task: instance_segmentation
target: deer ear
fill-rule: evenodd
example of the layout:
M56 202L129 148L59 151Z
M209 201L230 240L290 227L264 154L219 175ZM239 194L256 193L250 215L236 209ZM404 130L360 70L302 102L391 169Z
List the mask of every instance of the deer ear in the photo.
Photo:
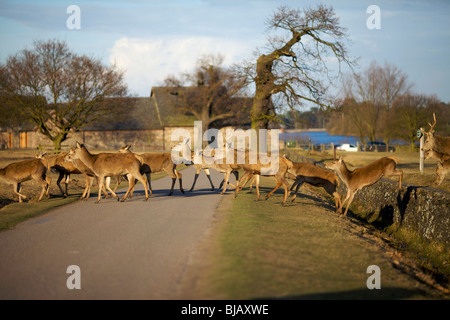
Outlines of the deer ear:
M76 144L76 148L81 148L81 145L77 140Z
M343 159L342 154L339 158L339 163L342 163Z

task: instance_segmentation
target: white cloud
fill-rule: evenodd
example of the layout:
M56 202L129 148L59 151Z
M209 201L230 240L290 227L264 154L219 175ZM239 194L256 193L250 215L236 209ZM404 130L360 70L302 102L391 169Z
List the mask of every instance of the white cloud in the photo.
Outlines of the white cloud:
M169 75L189 71L193 69L198 58L206 54L222 54L225 59L224 64L228 65L250 55L253 51L254 47L252 44L211 37L192 37L176 38L176 37L164 39L160 38L129 38L125 37L116 41L112 49L109 59L111 63L115 63L117 67L126 72L126 79L131 93L137 94L139 96L148 96L152 86L160 85L163 80Z

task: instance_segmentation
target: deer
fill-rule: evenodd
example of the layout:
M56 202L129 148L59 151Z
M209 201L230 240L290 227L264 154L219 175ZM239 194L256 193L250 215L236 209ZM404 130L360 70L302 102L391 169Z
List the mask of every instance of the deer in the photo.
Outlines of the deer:
M434 122L433 124L429 123L430 129L428 132L422 131L426 138L425 142L421 150L426 152L426 151L431 149L435 150L435 151L446 155L450 155L450 137L444 137L440 136L435 133L434 128L436 124L436 117L434 112L433 114Z
M166 172L172 179L172 183L171 188L168 195L170 196L173 194L175 182L178 178L180 191L184 194L184 191L182 185L182 176L176 169L177 165L172 160L172 154L168 152L161 152L157 153L145 153L137 155L142 158L142 164L140 170L141 174L145 174L147 178L149 191L150 195L152 194L151 181L151 173L157 173ZM118 152L125 153L131 153L130 149L131 145L126 146L121 148ZM134 189L134 187L130 195L132 196Z
M130 153L102 153L94 155L90 153L84 145L76 141L76 147L70 157L72 159L78 159L84 163L89 169L91 169L98 178L99 184L99 191L96 203L99 203L101 199L101 191L103 187L105 177L108 177L124 175L129 175L129 186L127 191L123 198L119 201L125 201L133 188L135 183L135 178L141 182L144 186L145 192L145 201L147 201L149 196L147 185L147 179L140 172L140 168L142 163L139 159L137 155ZM110 188L109 190L118 201L119 199L115 193Z
M79 172L80 171L83 176L85 180L85 188L80 200L84 200L87 201L90 197L90 191L95 177L98 184L98 178L93 171L84 164L81 160L72 158L74 153L74 149L70 149L66 154L64 159L68 162L72 162ZM109 186L110 182L110 177L107 177L105 184L101 190L100 188L99 192L103 191L105 197L111 196L113 194L109 195L105 187L105 186ZM120 181L118 181L116 187L113 191L115 192Z
M341 155L339 159L325 164L326 168L330 169L336 172L340 179L343 181L347 188L347 194L345 198L341 203L340 208L341 213L344 205L348 201L346 209L343 215L346 216L351 203L356 193L360 190L377 182L383 176L399 176L399 182L398 186L401 190L401 183L403 175L403 171L396 168L399 161L396 157L384 157L374 161L363 167L358 168L352 171L348 169Z
M205 155L200 155L202 158L202 162L194 165L196 170L193 183L191 188L189 191L193 190L201 170L204 170L206 174L211 186L211 190L214 191L215 187L210 177L210 173L209 169L213 169L219 172L224 173L224 178L220 184L218 189L222 189L221 195L225 192L229 183L229 177L232 172L235 176L237 182L239 178L238 170L241 168L238 164L226 164L226 158L218 159L217 157ZM193 158L194 153L192 153ZM215 163L220 162L222 163Z
M276 179L277 183L275 187L265 196L266 201L281 185L284 189L284 197L281 204L284 205L290 193L289 189L289 185L285 179L285 176L291 165L291 162L288 162L286 158L281 156L278 156L276 161L278 161L278 169L275 171L264 171L270 168L272 164L262 164L259 156L255 164L249 164L249 156L250 152L248 150L245 155L245 163L240 165L244 172L244 173L240 180L239 180L235 189L235 197L237 197L239 190L243 188L252 177L252 176L257 175L256 182L257 199L258 201L260 196L259 187L259 175L272 176Z
M334 173L310 163L299 163L293 162L284 155L282 156L292 163L287 173L288 176L295 181L290 188L291 192L296 187L295 191L291 200L291 203L295 201L297 193L300 187L305 183L318 187L322 187L325 191L335 199L336 213L342 213L341 202L341 196L338 191L339 183L339 179Z
M68 186L70 179L70 174L81 174L77 167L70 161L66 160L67 151L56 155L48 155L45 153L36 155L36 157L42 160L46 165L48 170L53 169L58 173L58 178L56 182L59 189L64 199L68 196ZM65 191L63 189L60 183L64 177Z
M443 181L450 167L450 155L446 155L438 152L432 149L426 151L425 155L425 159L428 159L433 158L437 160L436 175L436 179L434 183L432 183L436 186L440 185Z
M202 155L202 163L198 164L194 164L196 171L193 184L190 191L192 191L194 187L200 172L203 169L207 175L212 187L212 191L214 191L214 186L211 180L210 175L209 169L213 169L221 173L224 173L224 177L218 189L222 189L221 194L225 194L231 173L235 175L236 179L238 179L238 175L237 171L240 166L233 164L227 164L225 158L220 159L220 160L212 156Z
M48 197L51 178L46 175L48 169L40 159L34 158L35 159L30 159L12 163L1 169L0 170L0 179L8 183L13 185L14 192L18 197L19 203L22 203L22 199L28 198L23 194L20 193L21 189L21 184L24 182L32 179L36 181L40 184L42 188L41 193L37 201L40 202L45 192Z

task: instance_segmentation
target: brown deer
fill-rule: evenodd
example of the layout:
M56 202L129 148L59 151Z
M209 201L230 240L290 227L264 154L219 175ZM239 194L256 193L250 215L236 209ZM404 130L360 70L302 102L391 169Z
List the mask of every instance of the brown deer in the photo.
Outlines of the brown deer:
M145 174L147 178L149 191L150 195L152 194L151 181L151 173L157 173L166 172L172 179L172 183L170 191L169 196L173 194L174 186L178 178L180 191L184 194L184 191L182 185L182 176L176 169L177 165L172 160L172 154L168 152L160 152L158 153L145 153L136 155L142 158L142 164L140 170L141 174ZM130 149L131 145L126 146L121 148L118 152L125 153L131 153ZM134 187L130 195L131 196L134 190Z
M229 184L234 187L236 187L229 183L229 177L232 172L235 176L237 182L239 178L238 170L242 167L238 164L227 164L227 160L225 156L219 161L223 163L216 163L218 159L213 156L201 155L202 159L202 163L194 164L196 170L193 183L191 188L189 191L193 190L201 170L204 170L206 174L211 186L211 190L214 191L214 185L210 177L210 173L209 169L213 169L219 172L224 173L224 178L219 185L219 189L223 188L221 193L223 194L227 188L227 184ZM193 152L192 157L193 159Z
M52 155L40 154L36 156L36 157L42 160L45 165L46 165L48 170L53 169L58 173L58 178L56 182L59 189L65 199L68 195L68 186L70 179L70 174L82 174L73 163L73 162L66 160L67 151L56 155ZM65 190L62 188L60 183L64 178Z
M390 176L394 175L399 176L399 190L401 187L401 183L403 174L402 170L397 169L396 167L399 162L397 158L393 157L383 157L363 167L350 171L347 167L341 155L339 159L326 164L327 168L335 171L347 187L347 194L340 207L340 213L347 199L348 203L344 215L346 215L356 193L363 188L374 184L383 176Z
M277 183L274 189L271 190L266 196L266 200L281 186L283 185L285 193L282 202L283 206L285 202L290 193L289 189L289 185L285 179L285 175L290 168L291 163L283 156L278 156L276 161L278 161L278 169L273 172L265 172L264 169L270 169L272 164L262 164L259 157L256 164L249 164L249 152L246 152L245 157L245 163L240 165L244 171L243 175L237 184L235 191L235 197L237 197L239 190L243 188L252 177L253 175L257 175L272 176L276 179ZM259 177L257 177L256 180L257 199L258 201L260 196L259 189Z
M288 176L295 181L291 187L291 191L296 187L294 194L291 201L293 202L295 199L298 191L304 182L305 183L318 187L322 187L329 195L333 196L335 200L336 212L338 213L342 213L341 202L341 197L338 191L339 184L339 180L337 176L332 172L309 163L296 163L286 158L286 159L292 163L291 167L288 171Z
M446 155L450 155L450 137L444 137L440 136L435 133L434 128L436 124L436 117L434 112L433 114L434 122L433 124L429 123L428 124L430 125L430 129L428 132L422 131L426 138L425 142L421 150L427 152L425 151L432 149L438 152Z
M21 189L21 184L26 181L33 179L41 185L42 189L41 193L38 199L40 202L45 192L48 197L49 195L49 190L51 179L50 177L46 176L47 168L40 159L33 159L25 160L9 164L4 168L0 170L0 179L8 183L13 185L14 193L18 195L20 204L22 202L22 198L24 199L28 198L26 196L20 193Z
M234 174L237 180L238 179L238 175L237 171L238 165L232 164L227 164L225 158L222 159L221 163L216 163L218 159L217 158L205 155L202 155L202 164L194 164L196 171L193 184L190 190L191 192L195 185L200 172L203 168L209 180L212 187L212 191L214 190L214 186L211 180L210 175L209 169L213 169L221 173L224 173L224 177L218 189L222 188L221 194L225 193L229 180L231 173L235 173Z
M83 200L83 199L87 201L90 197L90 192L94 179L96 179L98 185L98 178L93 171L84 164L80 159L73 159L74 149L70 149L67 153L65 157L65 161L72 162L79 172L80 171L83 176L85 180L85 188L83 193L80 199ZM106 182L102 189L105 197L111 196L113 194L109 195L105 187L105 185L109 187L110 181L110 177L106 177ZM113 191L115 192L120 181L118 181L116 187Z
M89 153L85 146L77 142L76 147L70 157L73 159L78 159L84 163L89 169L91 169L98 178L99 184L99 190L102 190L105 177L108 177L124 175L132 175L129 178L129 188L121 201L125 201L134 186L135 182L134 177L144 185L145 193L145 200L148 200L148 195L147 180L140 172L141 163L136 155L131 153L102 153L95 155ZM99 191L98 195L97 204L101 199L101 191ZM119 200L117 196L113 191L109 189L115 198Z
M425 155L425 159L433 158L437 160L436 175L436 179L434 183L435 187L441 184L445 178L448 171L449 171L450 165L450 155L446 155L438 152L432 149L426 151Z

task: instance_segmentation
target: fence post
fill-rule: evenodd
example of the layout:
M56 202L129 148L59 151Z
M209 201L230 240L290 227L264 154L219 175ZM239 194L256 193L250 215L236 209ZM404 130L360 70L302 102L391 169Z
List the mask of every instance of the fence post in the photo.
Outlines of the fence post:
M420 154L419 165L420 173L423 174L424 172L424 153L423 149L424 141L424 134L422 134L420 138L420 143L419 156ZM420 128L420 132L423 132L423 128Z
M335 148L334 143L331 143L331 146L333 150L333 160L336 160L336 146Z

